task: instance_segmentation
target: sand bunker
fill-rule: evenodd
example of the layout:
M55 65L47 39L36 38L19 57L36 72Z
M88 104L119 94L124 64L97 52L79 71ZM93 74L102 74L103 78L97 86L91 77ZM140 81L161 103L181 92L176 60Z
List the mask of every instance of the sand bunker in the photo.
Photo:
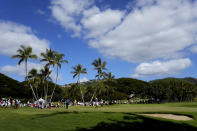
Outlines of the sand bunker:
M141 114L141 115L155 117L163 118L167 119L178 120L184 121L193 120L192 118L187 116L181 115L165 114Z

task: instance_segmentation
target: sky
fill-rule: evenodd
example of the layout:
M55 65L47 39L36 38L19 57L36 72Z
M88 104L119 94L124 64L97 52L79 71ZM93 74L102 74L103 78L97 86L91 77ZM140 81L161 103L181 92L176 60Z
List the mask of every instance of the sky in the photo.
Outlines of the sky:
M39 56L39 60L28 60L28 70L35 68L39 70L43 67L44 63L40 63L40 53L49 48L64 54L69 63L62 65L58 82L60 84L68 84L76 81L71 73L73 65L81 64L86 68L89 74L81 76L81 81L87 81L95 78L96 72L91 64L96 59L100 58L107 63L107 72L112 72L116 78L127 77L139 79L146 81L168 77L197 77L197 63L196 59L197 55L197 0L19 0L0 0L0 72L22 82L25 76L24 67L24 63L18 66L18 60L11 57L21 45L30 46L33 48L33 53ZM51 76L54 80L56 76L56 68L52 68L53 72Z

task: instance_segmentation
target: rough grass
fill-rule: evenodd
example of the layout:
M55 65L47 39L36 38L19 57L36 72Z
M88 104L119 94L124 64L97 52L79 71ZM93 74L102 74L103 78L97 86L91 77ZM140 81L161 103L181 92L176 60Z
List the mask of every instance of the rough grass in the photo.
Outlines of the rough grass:
M53 109L43 109L41 110L29 108L12 109L8 109L0 108L0 130L4 131L13 130L25 131L32 130L40 131L49 130L61 131L66 130L100 130L133 130L137 131L142 130L150 130L169 131L173 130L186 131L197 131L197 103L169 103L167 104L138 104L122 105L118 105L106 106L102 108L86 107L79 106L71 107L67 110L65 108ZM189 116L195 119L194 120L188 121L180 121L170 120L159 118L147 117L139 115L141 113L164 113L181 114Z

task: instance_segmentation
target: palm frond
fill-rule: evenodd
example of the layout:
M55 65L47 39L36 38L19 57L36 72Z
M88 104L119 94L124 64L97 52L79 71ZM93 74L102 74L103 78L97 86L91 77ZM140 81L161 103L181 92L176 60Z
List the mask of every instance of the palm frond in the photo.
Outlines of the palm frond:
M23 53L24 55L24 50L20 49L18 49L17 52L22 55Z
M26 50L26 47L24 45L20 45L20 49L21 48L24 50Z
M28 46L28 48L27 46L25 50L27 54L31 54L32 52L32 47Z
M38 58L37 55L33 54L29 56L31 59L37 59Z
M15 58L21 58L23 56L19 55L14 55L12 56L13 60Z
M21 58L18 63L19 66L24 60L24 58Z
M66 60L62 60L61 63L67 63L68 65L68 61Z
M74 74L73 77L74 78L79 74Z

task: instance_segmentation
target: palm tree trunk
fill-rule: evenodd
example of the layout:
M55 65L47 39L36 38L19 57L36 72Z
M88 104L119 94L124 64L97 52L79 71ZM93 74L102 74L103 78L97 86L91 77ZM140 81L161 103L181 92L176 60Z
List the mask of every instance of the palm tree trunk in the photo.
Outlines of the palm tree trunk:
M36 101L37 101L37 97L36 97L35 93L31 84L29 84L31 89L33 93L33 95Z
M93 98L95 93L94 92L91 98L90 103L92 102Z
M27 70L27 60L25 60L25 67L26 75L25 80L27 81L30 86L31 89L33 93L35 100L37 100L37 98L35 94L34 90L31 84L30 85L28 81L27 75L28 77Z
M45 100L46 96L46 86L44 81L43 83L44 89L43 93L44 97L43 97Z
M38 87L36 85L35 89L36 87L36 94L37 98L39 98L38 93Z
M46 106L48 102L47 98L48 96L48 81L46 87L47 85L46 90L46 91L45 94L46 92L45 96Z
M92 97L90 101L90 103L91 103L97 91L98 86L97 88L96 86L95 92L94 92ZM99 82L100 78L100 77L99 75L98 80L95 81L98 82Z
M29 79L26 77L28 76L27 71L27 60L25 60L25 69L26 75L25 80Z
M82 98L83 103L85 104L83 93L80 85L80 76L78 76L77 86L78 85L79 86Z
M52 92L51 98L50 99L50 103L54 94L54 92L56 88L58 77L58 66L57 68L57 72L56 79L56 83L54 88Z
M47 88L46 86L45 98L46 104L47 106L48 99L47 101L48 95L48 87L49 81L48 83L47 79L45 79L46 83ZM51 75L47 74L46 78L47 78ZM49 72L50 70L50 64L49 66Z

